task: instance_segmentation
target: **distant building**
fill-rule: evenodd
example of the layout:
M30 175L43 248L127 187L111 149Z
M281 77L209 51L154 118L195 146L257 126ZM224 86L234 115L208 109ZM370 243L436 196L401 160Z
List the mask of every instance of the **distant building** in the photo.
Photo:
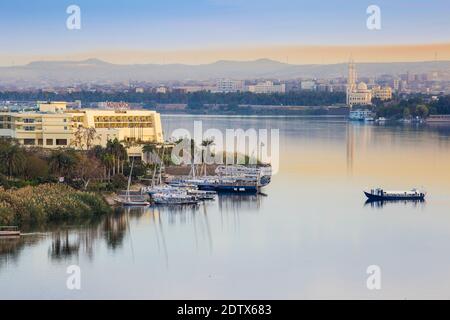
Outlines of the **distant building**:
M218 81L217 79L216 87L215 91L218 92L226 93L231 92L240 92L244 91L244 81L238 80L223 79L219 79Z
M275 84L271 81L264 81L266 82L261 82L255 85L252 85L248 86L248 91L254 93L260 94L281 93L285 93L286 89L285 84Z
M384 101L392 99L392 88L388 86L380 87L382 86L375 85L373 80L371 81L372 85L371 84L372 89L369 89L366 83L362 82L357 83L357 75L355 65L353 61L350 61L348 68L347 91L347 106L362 105L372 105L372 98L377 98Z
M144 88L139 87L135 89L135 92L138 93L144 93Z
M390 100L392 99L392 88L388 86L383 87L377 86L375 86L372 90L372 97L375 98L379 99L383 101Z
M213 91L214 88L210 86L204 86L198 85L200 86L185 86L175 87L174 86L173 91L181 93L191 93L205 91Z
M164 86L160 86L156 88L155 92L157 93L166 94L168 92L168 88Z
M399 92L400 88L400 81L402 81L398 79L394 79L393 82L393 88L395 92Z
M314 81L310 80L304 80L306 81L301 81L300 86L301 90L309 90L311 91L316 89L316 83Z
M370 105L372 98L372 91L368 89L367 85L363 81L356 85L357 77L355 65L353 61L350 61L348 68L347 91L347 105L351 107L351 106L356 105Z

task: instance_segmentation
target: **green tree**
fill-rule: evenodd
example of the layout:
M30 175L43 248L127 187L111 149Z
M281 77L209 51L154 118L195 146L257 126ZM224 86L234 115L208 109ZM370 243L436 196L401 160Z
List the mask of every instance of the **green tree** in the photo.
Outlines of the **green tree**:
M30 154L26 156L26 162L24 170L25 177L29 179L38 179L42 181L43 181L47 180L49 172L49 167L47 162L36 155L32 154Z
M63 150L57 150L53 151L48 160L51 173L60 176L69 177L73 174L73 170L74 170L78 162L79 158L78 154L72 149L67 149Z
M2 144L0 151L0 161L5 168L8 175L11 179L14 174L18 176L22 174L25 168L26 163L26 159L25 154L21 146L15 143L8 144Z
M426 118L429 114L429 108L425 105L418 105L416 109L416 115L422 118Z
M114 167L113 168L113 176L117 173L122 173L123 175L123 166L128 157L126 149L118 140L119 139L115 139L107 142L106 150L109 153L113 156Z
M406 119L410 118L411 114L409 108L404 108L403 111L403 118Z

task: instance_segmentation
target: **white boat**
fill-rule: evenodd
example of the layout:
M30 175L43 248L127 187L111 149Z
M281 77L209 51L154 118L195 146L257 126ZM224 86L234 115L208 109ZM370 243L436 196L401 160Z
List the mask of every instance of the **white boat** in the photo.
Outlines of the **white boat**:
M351 110L349 114L349 120L356 121L366 121L366 119L373 119L373 113L369 110L358 109L354 110Z
M158 194L154 194L152 197L154 203L160 205L180 205L197 204L200 202L199 201L196 197L184 194L166 193L162 193Z
M257 180L260 187L266 186L271 182L272 170L272 166L268 164L266 165L253 165L249 166L239 165L221 165L216 168L215 173L220 177L228 177L243 178L253 180ZM214 176L210 178L215 178Z
M195 197L200 200L213 200L216 198L217 192L213 191L203 190L197 190L193 189L191 190L187 190L187 194Z
M115 202L121 205L126 206L149 206L150 202L146 201L144 195L140 194L131 194L130 189L132 173L134 165L134 159L133 159L130 171L126 193L124 196L120 196L115 199Z
M116 203L120 204L124 206L149 206L150 204L151 203L143 199L132 200L131 198L124 199L118 198L115 199Z
M155 195L159 195L163 194L170 195L192 196L199 200L214 200L217 194L215 191L206 191L198 190L197 186L193 185L189 185L189 187L178 187L170 185L161 185L159 186L144 188L143 191L149 194L153 199Z
M143 194L144 193L148 193L150 196L154 194L163 193L167 193L174 192L178 190L176 187L169 185L157 185L159 186L147 187L142 189Z

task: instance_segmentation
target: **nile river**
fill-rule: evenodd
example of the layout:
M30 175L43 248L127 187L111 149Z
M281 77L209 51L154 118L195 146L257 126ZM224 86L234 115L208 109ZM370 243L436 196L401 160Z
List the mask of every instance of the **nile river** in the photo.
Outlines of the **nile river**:
M204 129L269 128L280 130L280 169L261 196L224 196L196 207L128 209L88 225L50 227L39 230L39 234L24 235L20 240L0 240L0 299L20 298L105 299L334 299L362 298L381 299L450 298L450 127L405 125L350 124L340 119L264 118L236 117L193 117L165 116L163 120L165 135L180 127L190 129L194 120L202 120ZM363 190L375 186L397 189L424 188L428 193L426 203L400 202L366 206ZM81 272L81 290L70 290L66 288L67 268L71 265L79 265ZM367 267L377 265L381 271L381 290L369 290L366 285Z

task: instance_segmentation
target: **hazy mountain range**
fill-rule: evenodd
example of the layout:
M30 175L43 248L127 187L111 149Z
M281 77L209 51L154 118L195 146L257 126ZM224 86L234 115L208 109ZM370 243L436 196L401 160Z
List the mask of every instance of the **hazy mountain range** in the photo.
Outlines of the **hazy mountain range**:
M96 59L91 59L82 61L40 61L21 66L0 67L0 83L26 83L30 85L43 83L67 85L79 82L103 82L108 81L112 82L132 80L137 81L145 81L157 83L169 81L204 80L221 78L244 79L253 79L270 78L282 80L300 78L323 78L346 77L347 71L347 64L311 65L298 65L283 63L266 59L251 61L219 61L211 64L195 65L173 64L160 65L156 64L147 64L125 65L113 64ZM450 61L424 62L365 63L357 63L357 71L359 76L366 77L375 77L384 74L400 74L408 72L415 73L425 73L437 70L450 70Z

